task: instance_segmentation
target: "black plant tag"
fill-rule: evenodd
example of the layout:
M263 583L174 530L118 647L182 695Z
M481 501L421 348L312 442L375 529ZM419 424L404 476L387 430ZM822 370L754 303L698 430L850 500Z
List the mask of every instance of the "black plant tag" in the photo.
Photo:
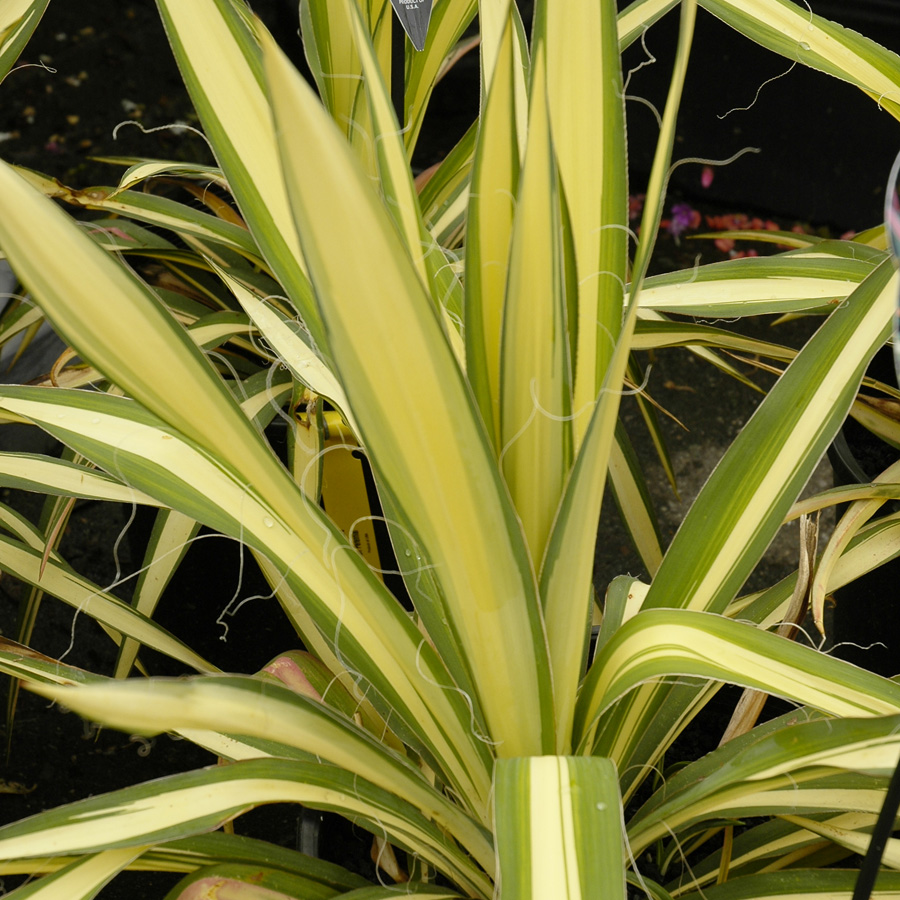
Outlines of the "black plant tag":
M416 50L420 51L424 49L432 8L432 0L391 0L392 5L405 31Z

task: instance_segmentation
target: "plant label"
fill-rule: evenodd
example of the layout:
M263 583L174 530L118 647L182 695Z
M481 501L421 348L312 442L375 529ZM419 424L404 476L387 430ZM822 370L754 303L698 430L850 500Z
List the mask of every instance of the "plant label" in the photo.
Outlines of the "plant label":
M391 0L392 5L405 31L416 50L420 51L424 49L432 10L432 0Z

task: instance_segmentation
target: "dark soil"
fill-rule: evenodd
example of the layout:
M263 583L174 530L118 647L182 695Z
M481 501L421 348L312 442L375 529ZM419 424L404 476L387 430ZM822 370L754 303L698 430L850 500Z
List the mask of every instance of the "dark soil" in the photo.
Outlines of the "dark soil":
M0 130L4 138L0 153L5 160L55 176L70 186L85 187L117 179L119 170L95 162L92 157L139 156L162 159L213 162L211 152L202 137L190 130L166 127L183 124L196 128L199 122L184 88L153 0L94 0L86 4L52 0L19 65L3 83L3 102L0 106ZM252 6L297 61L302 53L297 29L296 4L283 0L256 0Z

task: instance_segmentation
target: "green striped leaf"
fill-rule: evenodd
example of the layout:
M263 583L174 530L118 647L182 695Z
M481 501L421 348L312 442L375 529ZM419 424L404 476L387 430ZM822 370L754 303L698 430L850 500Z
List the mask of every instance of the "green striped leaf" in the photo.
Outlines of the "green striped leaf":
M17 205L18 225L0 223L0 245L16 271L49 319L86 361L102 360L101 370L110 380L180 431L237 467L254 472L252 480L262 490L295 502L299 493L274 456L260 453L266 444L233 401L232 396L205 357L198 350L184 329L167 314L157 295L97 245L48 199L33 190L6 165L1 165L0 174L4 195ZM80 273L73 283L72 272Z
M250 231L271 270L276 275L315 339L321 338L321 329L311 297L281 175L274 129L264 88L258 44L238 6L227 0L161 0L158 7L182 76L219 163ZM264 28L257 20L256 29Z
M577 363L573 404L577 447L584 436L590 416L580 414L593 403L605 378L621 327L627 263L627 163L624 101L614 4L547 0L536 7L535 43L546 51L548 100L553 144L558 162L561 188L566 198L574 246L577 278L577 347L572 356Z
M500 453L500 404L501 338L511 237L517 201L520 162L519 141L517 130L512 18L508 17L497 51L497 60L485 101L485 113L479 121L475 158L466 214L465 305L466 374L475 394L482 417Z
M592 744L592 732L600 715L628 691L655 678L679 675L726 681L787 698L837 716L888 715L900 710L900 685L751 625L708 613L679 610L648 609L625 621L597 654L580 695L575 727L576 734L586 747ZM639 733L642 726L636 718L628 723ZM626 732L616 735L621 744Z
M499 874L504 894L521 900L543 900L550 897L564 897L570 900L625 900L625 882L622 860L624 852L619 794L615 767L608 759L545 756L544 757L500 760L497 765L494 805Z
M105 681L103 677L66 664L37 652L28 647L5 638L0 638L0 670L5 674L37 684L65 685L90 683Z
M621 390L630 357L630 339L636 323L639 293L634 284L629 295L620 335L592 410L563 494L540 574L540 591L544 606L553 671L558 727L557 750L570 753L572 736L571 726L579 680L583 669L585 632L591 609L593 564L596 547L596 524L599 518L618 413ZM686 2L676 59L676 69L664 116L663 138L657 145L642 234L656 234L661 206L662 173L668 170L674 139L674 127L693 29L694 5ZM638 287L647 261L650 250L641 242L635 266Z
M0 82L4 79L16 62L39 22L50 0L6 0L0 6Z
M462 896L454 891L417 882L405 884L403 890L412 896L424 898L424 900L453 900ZM347 894L341 895L341 900L395 900L398 889L394 886L373 886L359 889Z
M71 862L55 872L35 882L28 883L4 895L14 900L92 900L106 884L144 851L144 846L102 851Z
M188 179L206 184L214 184L223 189L228 190L227 181L218 167L180 161L163 161L155 159L137 159L122 157L104 157L97 160L112 164L126 164L128 168L120 179L117 190L122 191L154 178L165 176Z
M374 171L374 142L380 139L381 134L374 125L365 100L365 86L358 41L354 34L355 24L349 4L324 0L300 0L300 21L306 55L323 103L337 125L345 134L348 141L357 151L361 160L369 171ZM354 5L362 21L367 41L375 45L379 76L390 86L392 50L392 15L389 0L355 0Z
M504 756L553 746L553 723L540 611L526 551L481 422L449 341L380 201L312 92L272 42L265 44L265 58L293 210L328 334L328 347L358 423L380 490L389 495L392 512L421 550L422 564L434 567L447 603L442 611L463 650L493 739ZM379 285L380 302L375 306L366 299L373 280ZM354 245L343 239L351 232L366 236ZM492 637L498 633L508 636L500 645ZM506 597L520 598L521 602L503 603Z
M145 192L97 187L82 191L76 191L61 187L57 181L50 181L25 170L17 169L25 179L48 195L80 208L100 210L171 231L187 240L198 239L235 251L255 265L266 265L250 233L242 227L172 199Z
M132 504L159 506L158 500L102 472L71 462L37 454L10 452L1 452L0 457L0 486L23 490L38 491L52 495Z
M668 551L646 601L648 606L671 606L718 611L724 608L747 578L843 421L869 359L885 339L897 292L897 278L890 260L886 260L854 291L849 302L834 311L777 382L723 458L692 507Z
M807 815L812 812L860 811L876 816L883 800L883 792L897 762L900 737L892 733L898 722L897 716L867 719L819 719L808 722L801 710L733 740L678 772L640 808L629 823L628 836L636 855L653 841L700 821L765 814Z
M0 405L27 416L99 465L152 493L166 505L247 544L276 565L277 579L298 595L321 630L341 644L332 651L347 659L355 670L369 679L395 714L411 731L408 735L452 784L478 808L488 791L487 750L469 731L470 713L462 698L441 688L448 678L444 668L408 617L318 507L301 499L296 511L312 517L306 527L308 544L239 476L129 400L97 393L52 391L25 387L7 387L0 394ZM126 632L148 644L152 643L125 627ZM328 534L334 544L321 545Z
M229 676L188 680L130 679L71 687L34 686L34 691L57 700L92 721L101 721L124 731L152 735L167 731L205 730L284 743L339 766L396 795L401 797L456 838L487 870L493 867L493 849L485 831L426 781L418 769L401 756L389 750L359 726L322 703L267 680Z
M469 188L474 156L474 149L478 123L475 122L457 144L430 175L421 188L419 198L425 225L436 241L446 249L457 248L468 228L467 210L469 198Z
M754 41L788 58L856 85L861 88L896 118L900 117L900 103L897 96L900 89L900 57L868 38L815 14L806 6L785 0L700 0L703 7Z
M655 574L663 558L663 544L652 501L643 472L623 426L619 421L616 425L616 439L611 448L609 463L609 482L614 494L620 516L644 565L651 575Z
M368 882L362 877L339 866L263 840L219 831L162 843L147 849L129 868L138 871L161 871L188 873L214 865L245 865L249 867L265 867L290 873L327 887L332 895L366 886ZM56 856L52 857L0 861L0 875L53 872L73 861L73 857Z
M819 822L807 817L782 814L782 818L794 825L803 828L840 846L853 853L864 856L870 844L871 834L859 833L855 829L841 827L833 822ZM895 869L900 868L900 840L893 838L888 838L883 848L882 859L882 864ZM870 820L868 824L870 828L874 823Z
M317 354L301 324L287 317L247 288L236 278L223 269L213 264L215 269L270 345L280 363L288 367L294 376L314 392L332 401L335 406L350 416L349 405L342 388L329 368Z
M824 253L810 256L808 251L796 251L776 257L754 257L715 263L691 270L648 278L641 290L640 305L646 308L689 315L736 316L807 311L831 311L885 259L884 253L869 254L860 259L847 259Z
M761 824L741 830L734 836L728 868L729 881L766 869L771 864L778 866L784 859L795 865L816 866L823 853L841 854L839 850L813 832L793 824L783 818L768 819ZM692 876L683 883L684 892L688 892L717 881L722 865L721 848L712 852L704 859L692 866ZM876 817L870 813L847 812L838 814L822 813L811 813L809 817L817 822L833 824L838 827L871 828ZM677 849L670 845L669 854Z
M402 123L407 152L411 156L419 136L427 107L435 85L442 73L442 67L476 13L478 6L477 0L444 0L433 5L428 36L424 52L419 52L407 45L406 79Z
M507 272L500 361L500 462L504 478L523 528L530 555L537 565L542 560L573 457L571 410L572 380L565 289L565 254L560 191L549 127L544 50L539 48L533 60L532 98L528 131L528 143L513 227Z
M147 618L152 618L162 595L200 528L200 523L172 509L162 509L157 513L135 586L131 606ZM121 645L114 673L117 678L127 677L135 663L141 644L137 641L126 638Z
M419 855L475 895L490 896L491 889L487 878L442 832L405 801L344 770L323 764L272 759L245 761L169 777L69 804L0 828L0 857L7 858L90 852L140 846L210 830L262 803L292 802L349 815L378 835L387 834L392 842Z
M79 611L95 619L109 629L131 637L183 663L196 671L211 672L217 669L197 653L127 604L105 591L99 586L80 576L65 563L52 556L45 561L41 550L32 549L8 536L0 535L0 570L40 589Z
M808 870L796 870L768 873L730 879L723 884L704 888L702 893L684 894L685 900L763 900L769 898L808 900L851 900L858 873L857 869L843 870L816 867ZM878 877L872 897L896 897L900 890L900 872L882 872Z
M636 0L619 13L617 22L619 39L619 49L623 50L643 34L646 29L677 5L678 0Z
M458 334L459 322L462 312L462 283L448 264L442 248L434 239L423 222L401 132L396 119L390 93L365 27L354 0L345 0L351 14L351 25L362 67L365 96L374 133L373 155L384 203L404 240L409 257L433 297L437 309L445 318L447 334L454 343L458 357L462 359L462 342Z
M756 355L779 360L791 360L796 354L795 350L781 345L734 333L698 322L672 321L661 318L639 319L632 342L633 350L646 350L670 347L689 347L706 346L729 350L750 355Z

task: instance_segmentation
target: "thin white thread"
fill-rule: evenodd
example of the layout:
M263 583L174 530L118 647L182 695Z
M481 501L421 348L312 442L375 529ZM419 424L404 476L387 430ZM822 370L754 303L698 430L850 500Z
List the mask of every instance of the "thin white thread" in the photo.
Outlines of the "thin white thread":
M608 229L619 229L624 230L636 243L639 239L637 234L630 226L619 223L607 223L591 230L592 234Z
M678 289L685 285L693 284L699 276L700 262L702 254L698 253L695 257L694 265L691 270L691 276L686 280L677 282L674 286L677 290ZM737 319L733 319L732 321L737 321Z
M393 131L381 131L375 136L374 145L376 148L380 142L389 138L390 137L401 137L410 131L412 127L412 121L410 123Z
M381 887L386 889L390 887L386 881L382 872L381 862L386 852L386 848L389 842L389 836L382 822L372 815L371 821L376 824L382 829L383 833L381 837L381 841L378 845L378 852L374 861L376 877Z
M669 169L666 176L667 183L675 170L679 167L685 164L696 164L714 166L725 166L731 164L744 155L748 153L761 153L761 148L746 146L728 158L719 160L696 157L687 157L679 160L672 164Z
M804 637L809 648L827 655L822 649L822 641L814 642L810 634L801 623L785 620L781 620L772 623L766 626L764 630L772 632L782 626L789 626L794 629ZM758 623L755 623L751 621L734 619L734 621L745 621L752 627L759 627ZM785 638L803 647L795 638Z
M237 581L232 598L217 617L214 624L219 625L224 629L219 638L222 642L227 642L227 638L230 627L224 620L226 616L233 617L246 601L240 601L234 606L242 590L244 570L244 550L245 544L243 540L244 528L243 504L248 493L245 489L241 494L241 506L239 520L239 536L238 540L239 548L239 559Z
M477 728L472 698L466 691L456 685L449 685L443 684L429 677L424 671L421 665L421 652L423 647L428 642L423 638L418 645L416 655L416 669L420 676L428 683L443 690L457 693L461 695L470 714L470 732L476 739L485 744L494 747L501 746L504 741L496 741L491 739Z
M215 349L210 349L203 352L208 358L220 361L225 368L229 371L233 378L233 382L241 399L246 401L249 397L246 388L237 371L229 359L221 352Z
M733 113L740 111L747 111L756 105L762 90L765 86L786 76L798 65L798 60L791 63L788 69L780 74L771 77L765 81L757 88L755 96L749 105L744 107L733 107L723 114L717 114L718 120L723 120Z
M881 101L886 97L896 97L900 95L897 91L886 91L881 93L880 93L876 101L879 110L883 112L883 109Z
M189 131L201 137L212 152L213 149L212 144L204 133L198 129L186 124L175 123L147 128L141 122L131 119L121 121L115 126L112 133L113 140L117 140L118 132L121 127L128 125L133 125L138 127L145 135L160 131Z
M590 280L605 276L611 277L618 283L622 290L623 294L627 291L627 285L623 278L615 272L607 270L599 270L586 276L578 282L579 287L581 287Z
M541 406L535 393L536 379L532 378L529 385L532 402L532 409L524 424L516 431L503 447L498 457L498 461L502 469L504 458L513 445L525 432L534 420L535 416L539 412L546 418L559 422L574 421L594 406L596 401L592 401L583 405L580 409L570 414L563 416L552 413ZM621 396L631 396L643 393L648 385L652 364L648 367L641 385L634 388L617 389L609 387L601 388L599 394L611 394Z
M691 881L696 887L697 892L703 900L706 900L706 896L700 886L699 880L694 873L692 868L684 852L680 841L674 832L665 820L661 818L660 822L672 838L674 844Z
M647 368L644 378L639 386L629 389L618 390L611 388L604 388L602 392L607 393L616 394L620 396L631 396L644 393L649 382L649 378L653 367L651 363Z
M529 392L535 410L540 413L546 418L552 421L563 422L573 421L573 415L563 415L555 414L544 408L541 404L536 392L537 378L532 378L529 383Z
M443 254L442 249L434 238L428 233L428 239L420 239L418 243L422 252L420 255L421 261L427 261L429 257L438 252L443 260Z
M814 14L808 0L801 0L809 13L810 16L808 24L809 30L813 30L814 24Z
M49 66L42 61L35 63L23 63L11 69L8 74L12 74L20 70L32 67L41 68L51 74L57 74L58 70Z
M267 369L265 382L266 388L266 397L268 406L273 409L276 415L285 421L290 428L294 428L297 424L295 419L283 409L284 403L278 401L278 395L283 391L277 391L274 384L275 373L283 368L283 367L276 363L272 363ZM288 388L290 383L286 382Z
M235 604L242 586L244 563L243 553L241 553L239 567L238 584L233 598L220 614L215 623L225 628L225 633L220 636L220 640L226 641L229 628L228 624L224 620L225 617L233 618L246 603L255 600L267 600L276 598L276 592L273 588L268 594L256 594L242 598ZM247 545L241 545L242 549Z
M611 349L615 352L616 345L616 341L608 327L598 319L595 322L596 325L607 338ZM584 407L579 413L579 415L584 411Z
M460 337L464 339L465 335L465 329L463 321L459 314L455 313L448 309L446 305L442 302L441 304L442 308L450 321L456 326Z
M623 91L627 89L632 76L645 67L656 63L657 59L648 48L646 41L646 37L649 31L649 26L644 25L641 34L640 41L647 58L638 63L638 65L630 69L625 78L623 85Z
M121 577L96 591L92 591L75 606L72 622L70 628L70 642L67 648L57 659L61 661L73 651L75 643L75 632L78 616L83 613L92 600L108 594L115 599L119 599L110 593L113 589L127 583L171 555L180 552L185 546L189 546L198 541L209 539L221 539L238 543L242 547L250 548L238 539L226 534L217 532L198 535L183 542L176 547L156 558L150 563L137 569L130 574ZM215 624L224 624L217 619ZM251 597L246 599L261 599L258 597ZM226 615L227 608L221 615ZM126 483L122 482L127 487L131 487Z
M631 867L640 886L649 900L653 900L654 896L647 885L638 867L627 832L627 827L624 816L624 806L620 803L619 808L621 831L627 855L631 863Z
M379 568L369 563L367 563L369 569L379 574L390 574L394 575L417 574L428 570L432 570L437 567L433 564L426 563L403 570L401 569L391 570ZM352 534L354 529L361 523L367 521L379 521L383 522L387 525L392 525L403 531L405 531L401 523L392 520L382 515L377 516L371 515L360 516L352 522L348 529L348 534ZM416 552L416 560L423 558ZM406 535L408 539L410 535Z
M627 101L632 101L640 103L650 109L656 119L659 128L662 128L662 117L657 108L652 102L638 95L627 94L623 94L623 99Z
M120 529L113 546L113 554L115 566L115 576L114 581L119 581L122 577L122 569L119 554L119 550L121 543L134 521L136 517L138 505L133 498L131 505L131 511L129 517L124 526Z
M654 763L637 763L623 769L620 774L622 778L631 771L638 770L642 773L640 779L643 783L643 773L654 772L659 778L661 782L661 787L657 790L661 790L665 796L667 789L667 780L662 769Z
M99 590L90 592L75 608L70 630L70 642L64 653L57 659L62 660L74 649L77 620L80 614L94 598L107 594L114 588L137 576L150 566L145 566L125 578L118 578L106 587ZM221 620L226 615L240 592L243 574L243 551L241 557L237 587L235 595L217 619L216 624L222 625L225 629L225 633L219 637L222 641L227 640L228 624ZM121 447L113 447L113 464L112 471L123 485L134 491L134 486L129 483L118 462L118 454ZM202 537L219 537L237 541L242 548L247 546L241 538L233 538L227 535L217 533L208 535L197 536L189 541L184 542L178 547L168 553L176 552L187 544ZM250 493L249 485L243 484L241 488L242 503ZM240 518L240 532L243 536L243 514ZM132 499L133 507L136 501ZM158 559L164 559L167 554Z
M537 409L533 406L524 424L512 436L503 447L498 457L498 462L502 472L505 457L512 446L525 432L530 426L536 417Z
M76 628L79 616L82 612L93 599L99 597L103 594L109 594L112 589L134 576L122 579L117 554L116 556L116 570L117 578L109 585L96 591L92 591L75 606L70 627L69 644L62 654L57 659L61 661L74 649ZM119 470L117 474L121 483L134 492L135 488L129 484ZM133 495L132 500L132 519L133 517L136 500ZM121 531L114 548L114 555L122 533ZM130 518L123 531L130 525ZM114 460L118 449L114 448ZM120 468L116 463L116 469Z
M313 467L318 465L319 461L327 454L335 451L344 450L351 453L358 452L365 456L365 450L357 444L341 443L325 447L318 451L306 465L300 475L299 482L301 486L305 485ZM324 525L322 529L330 541L331 534ZM305 497L307 493L304 488L303 494Z
M516 196L509 190L505 188L495 188L491 193L509 197L512 204L512 207L514 214L517 209L517 205L518 201ZM480 191L470 191L469 194L470 198L474 198L481 199L483 195Z
M833 645L828 652L833 653L837 648L848 646L864 651L868 651L878 647L885 649L887 649L887 645L880 641L878 641L865 645L850 641L842 641Z
M339 642L346 603L346 596L337 577L337 572L334 560L337 553L343 550L353 550L349 545L345 546L337 545L331 551L329 555L332 571L335 576L335 582L337 586L339 595L339 607L336 613L336 620L333 643L336 657L354 683L357 690L361 690L359 685L364 681L368 682L359 671L350 666L340 650Z
M247 335L249 342L257 354L269 363L277 366L283 369L286 367L283 361L269 343L266 335L254 327Z
M133 734L129 736L129 742L138 744L137 755L141 757L148 757L155 743L155 740L151 738L149 739L141 735Z
M373 144L372 139L368 132L355 120L346 116L341 116L341 121L347 125L356 133L362 137L366 152L373 161L377 159L375 146ZM367 171L366 176L371 183L380 185L381 181L379 174L375 173L369 174ZM377 169L377 163L372 167Z

